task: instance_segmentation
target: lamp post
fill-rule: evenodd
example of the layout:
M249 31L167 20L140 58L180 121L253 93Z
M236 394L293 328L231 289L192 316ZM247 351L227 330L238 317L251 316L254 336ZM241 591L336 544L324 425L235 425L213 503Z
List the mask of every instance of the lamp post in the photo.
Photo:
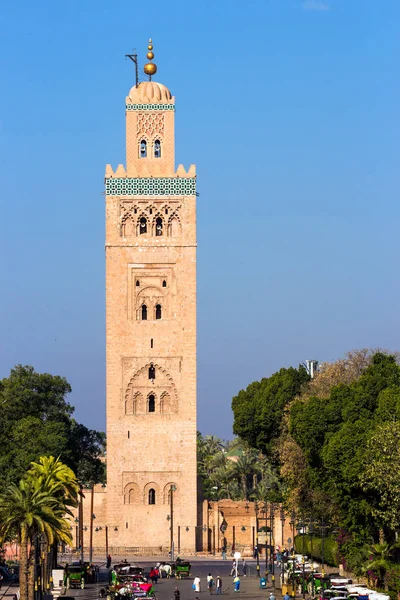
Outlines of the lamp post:
M255 512L256 518L256 547L257 551L256 553L256 557L257 565L256 563L257 576L259 579L260 575L259 552L258 532L259 528L258 513L259 515L259 505L257 499L254 503Z
M78 518L79 522L79 539L80 555L80 559L83 564L84 560L84 537L83 530L84 532L83 523L83 499L84 497L82 485L80 485L79 494L80 499L79 504L79 514Z
M322 568L321 572L322 574L322 578L323 580L325 575L324 564L324 543L325 533L326 527L324 522L324 518L322 516L321 521L321 532L322 542L321 546L322 554L321 559L322 557Z
M314 577L313 556L313 540L314 526L313 521L311 516L310 518L309 526L310 542L310 559L312 571L311 572L312 597L314 597Z
M303 600L305 600L305 557L304 553L305 549L304 544L304 538L305 530L304 521L302 518L301 520L298 524L298 530L300 534L301 532L302 538L302 592Z
M176 491L176 486L171 484L170 489L170 549L171 561L174 561L174 547L173 528L173 492Z
M292 549L292 559L293 563L292 570L292 596L294 599L296 594L295 591L295 550L294 546L295 530L295 522L296 516L294 512L292 512L291 515L290 525L292 528L292 540L293 544Z
M265 502L263 503L262 512L262 517L265 518L266 527L265 528L265 578L268 582L268 555L267 538L266 540L267 532L268 517L267 510L267 503Z
M275 507L274 503L271 503L270 506L270 556L272 565L272 583L274 588L275 586L275 575L274 564L275 566L274 556L275 552L274 551L275 546L274 539L274 523L275 511Z
M94 514L94 484L92 484L91 491L90 515L90 534L89 555L89 563L92 564L93 552L93 534L94 520L96 517Z
M281 558L282 556L281 565L281 573L282 585L284 582L284 562L283 557L284 559L283 553L285 544L284 543L284 533L285 515L283 508L282 507L280 511L281 529L282 549L282 553Z

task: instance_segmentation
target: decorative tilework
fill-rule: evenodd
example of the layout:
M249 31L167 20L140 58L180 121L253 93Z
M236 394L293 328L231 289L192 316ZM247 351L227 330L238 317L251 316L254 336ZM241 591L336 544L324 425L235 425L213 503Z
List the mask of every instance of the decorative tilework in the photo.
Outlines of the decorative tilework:
M170 110L174 111L175 109L175 105L173 104L126 104L126 109L127 111L134 110L157 110L161 111L162 110Z
M169 178L157 177L152 178L106 178L105 183L106 191L106 195L151 195L157 196L196 195L196 178L185 178L173 177Z

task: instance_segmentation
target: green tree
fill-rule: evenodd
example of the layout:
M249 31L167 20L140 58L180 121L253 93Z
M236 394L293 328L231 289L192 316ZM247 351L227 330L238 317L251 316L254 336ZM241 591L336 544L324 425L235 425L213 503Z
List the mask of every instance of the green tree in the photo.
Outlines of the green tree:
M65 399L72 389L65 378L45 373L37 373L33 367L20 365L11 370L10 376L0 381L0 404L2 408L2 417L0 421L0 441L2 449L0 456L0 482L3 486L12 482L17 483L23 476L32 461L38 460L41 455L60 456L64 462L73 469L84 483L88 480L104 481L104 464L101 459L105 446L105 434L87 428L75 421L72 417L74 409Z
M400 422L389 422L379 425L368 441L366 447L367 457L364 468L360 473L360 481L364 490L371 493L374 499L372 506L372 513L382 529L391 532L399 531L400 524Z
M28 474L17 484L9 484L0 496L0 541L11 538L18 539L20 546L20 565L21 575L20 579L21 599L26 600L33 600L33 566L35 537L40 534L44 534L49 544L58 541L71 543L71 535L68 521L64 518L66 514L72 515L70 510L61 491L60 482L44 475L37 476L38 466L34 466L32 471ZM62 471L61 465L58 465L58 472Z
M264 378L259 382L253 382L245 390L241 390L232 400L232 408L234 416L234 422L233 431L251 446L258 449L271 459L276 460L275 444L283 429L284 414L289 404L301 391L303 384L308 381L309 377L304 367L300 365L299 369L291 368L283 368L268 378Z

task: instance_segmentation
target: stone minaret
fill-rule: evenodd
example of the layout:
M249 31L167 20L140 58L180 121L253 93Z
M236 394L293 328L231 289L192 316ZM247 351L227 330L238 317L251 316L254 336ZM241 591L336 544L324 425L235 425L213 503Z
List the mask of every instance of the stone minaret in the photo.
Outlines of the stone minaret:
M173 536L176 552L179 538L181 552L194 551L197 501L196 484L196 178L194 165L186 172L181 164L175 171L174 158L174 130L175 100L165 85L149 80L132 87L126 100L126 168L120 164L115 171L107 164L105 177L106 193L106 367L107 439L107 519L110 552L115 547L136 548L144 552L169 550L171 538L170 525L170 490L173 485ZM151 62L144 71L153 74L157 68Z

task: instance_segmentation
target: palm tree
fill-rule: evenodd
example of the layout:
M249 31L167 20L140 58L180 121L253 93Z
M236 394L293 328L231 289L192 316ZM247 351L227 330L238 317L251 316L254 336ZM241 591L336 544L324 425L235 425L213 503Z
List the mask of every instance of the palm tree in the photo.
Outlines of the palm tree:
M364 568L369 577L370 572L375 574L377 578L377 587L380 588L384 587L385 583L385 574L390 568L390 558L392 550L391 546L385 542L383 543L375 544L371 546L372 561L366 562Z
M44 456L39 458L39 462L32 462L31 467L27 474L27 478L36 480L38 485L47 490L53 497L57 498L62 506L65 514L68 507L76 507L78 503L79 484L73 471L58 458ZM43 565L42 582L47 586L50 580L50 574L51 568L55 567L57 563L57 548L59 540L54 539L53 546L51 552L46 553L46 559ZM48 539L47 545L51 545Z
M249 450L244 453L242 457L241 455L234 464L233 474L240 481L242 488L242 495L244 500L248 500L249 484L249 480L254 481L254 476L260 473L259 454L257 451Z
M32 579L33 573L34 541L37 534L44 534L51 545L55 539L68 543L72 541L68 522L64 519L65 512L72 514L59 499L54 496L35 479L26 477L21 480L18 485L10 484L0 496L0 541L10 536L18 537L20 546L20 560L21 578L20 582L21 596L22 600L33 600L33 585L28 585L28 578Z

